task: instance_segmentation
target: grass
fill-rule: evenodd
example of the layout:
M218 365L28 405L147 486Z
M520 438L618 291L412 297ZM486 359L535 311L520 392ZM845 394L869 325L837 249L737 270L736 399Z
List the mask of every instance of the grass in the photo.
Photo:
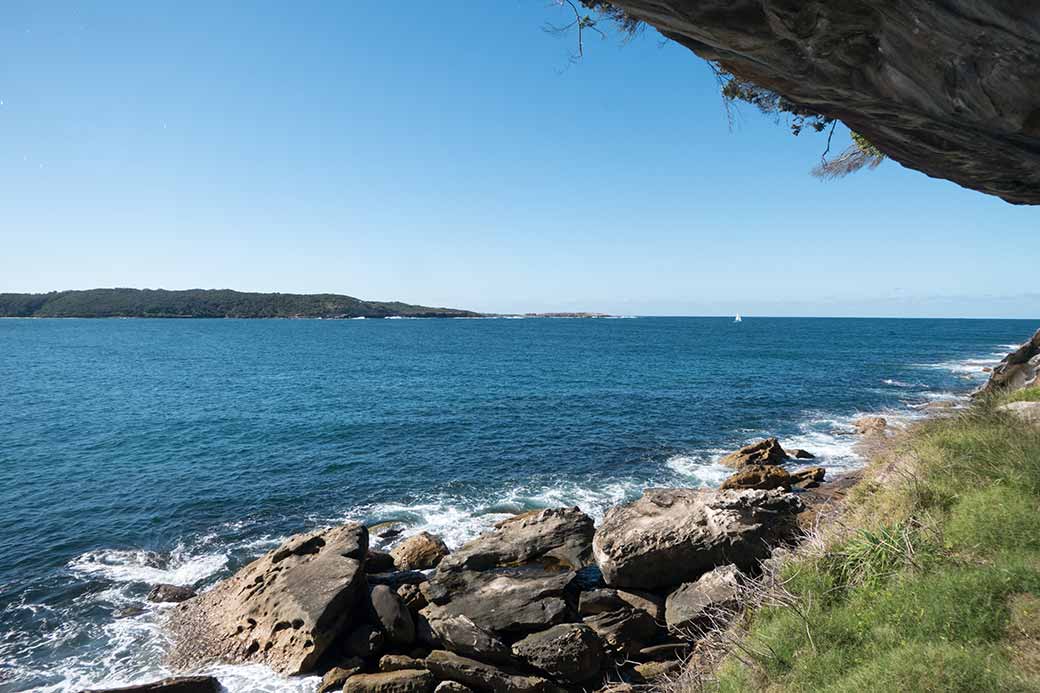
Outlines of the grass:
M1005 399L981 402L964 415L922 423L882 465L886 473L855 488L841 531L819 550L788 563L780 577L786 591L797 599L797 608L770 605L745 614L741 642L724 661L710 684L672 686L673 690L771 693L784 691L824 693L1040 691L1040 428L1028 426L996 409ZM1040 398L1039 388L1011 396Z

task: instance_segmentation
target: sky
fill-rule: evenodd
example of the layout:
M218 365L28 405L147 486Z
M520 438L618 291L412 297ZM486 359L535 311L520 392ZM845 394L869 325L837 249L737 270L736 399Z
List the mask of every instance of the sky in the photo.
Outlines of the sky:
M32 292L114 286L331 293L496 312L584 310L647 315L849 315L1037 317L1040 295L1035 280L1040 208L1018 207L890 163L833 183L808 175L825 148L825 135L792 136L783 124L743 108L731 124L705 62L650 30L632 41L587 36L584 60L570 64L575 39L544 32L545 22L566 23L566 13L546 0L440 0L436 3L156 1L42 2L7 0L0 4L0 292ZM835 149L849 141L840 130Z

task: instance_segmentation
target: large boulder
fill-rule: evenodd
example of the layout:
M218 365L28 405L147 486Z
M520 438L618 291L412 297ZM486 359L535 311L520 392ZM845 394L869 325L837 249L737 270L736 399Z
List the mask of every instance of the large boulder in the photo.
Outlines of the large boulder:
M436 680L433 674L428 671L418 670L401 670L397 671L364 674L358 674L347 679L343 689L343 693L432 693L436 684Z
M740 593L740 573L735 566L730 565L714 569L693 582L684 584L670 594L665 602L666 622L669 630L682 635L699 636L698 626L706 619L717 617L734 607Z
M789 489L792 483L790 474L782 468L776 465L749 465L743 467L724 481L721 485L720 489L759 489L768 490L780 488Z
M976 394L983 394L1001 391L1012 391L1040 384L1040 329L1030 339L1008 354L1004 358L991 372L989 380Z
M158 603L177 603L185 601L196 596L196 592L189 587L170 584L158 584L153 587L147 596L147 601Z
M339 666L334 667L326 672L318 686L317 693L330 693L334 691L341 691L348 678L353 676L362 672L364 667L364 662L359 658L354 658L341 663Z
M363 623L349 632L343 644L344 653L350 657L366 659L378 654L382 651L386 642L386 636L382 629L367 623Z
M591 563L591 542L594 530L593 519L575 507L547 509L523 514L500 522L495 530L477 537L443 559L438 567L438 574L461 570L487 570L499 567L537 563L545 567L556 567L560 569L577 569Z
M610 586L654 591L694 580L715 567L733 563L743 570L749 570L769 555L770 545L788 540L797 531L796 514L804 508L796 496L779 491L684 489L647 489L638 501L610 510L595 535L593 544L594 554L606 582Z
M424 635L420 627L420 639L436 645L448 648L454 652L492 662L507 661L510 657L510 648L503 639L493 632L478 625L470 618L464 614L451 614L436 606L428 606L420 615L420 622L430 629L430 635Z
M583 619L585 624L599 636L610 653L629 658L658 639L663 632L657 621L641 609L621 609L615 611L600 613Z
M747 445L734 452L727 455L719 460L720 464L732 467L739 468L749 465L777 465L782 464L789 458L776 437L771 437L766 439Z
M888 423L886 418L879 416L866 416L855 419L852 423L853 427L857 433L863 435L884 433L887 428Z
M814 487L824 480L826 475L826 469L822 467L812 467L796 471L790 473L791 487L805 489Z
M169 678L150 683L117 688L87 690L82 693L217 693L222 689L217 679L211 676L190 676Z
M426 664L438 679L455 681L477 690L499 693L544 693L551 690L549 682L541 677L526 675L504 668L498 667L442 650L434 650L426 659Z
M646 592L633 592L609 588L599 588L581 592L579 599L579 615L588 616L623 609L641 609L656 620L662 619L664 614L664 599L654 594Z
M398 570L423 570L436 567L443 558L449 554L449 549L441 538L428 532L421 532L405 539L394 547L390 553Z
M514 644L512 649L515 656L532 666L555 678L572 683L578 683L588 680L599 672L603 662L603 644L598 635L588 626L576 624L561 624L541 632L530 635Z
M171 661L178 668L190 668L208 661L264 663L284 675L309 672L334 639L350 622L365 585L363 562L368 550L368 534L363 524L351 523L338 527L297 535L205 593L180 604L171 611L169 626L175 638Z
M386 585L376 585L371 589L370 596L373 613L386 636L388 643L396 645L409 645L415 642L415 624L409 609L405 606L396 592Z

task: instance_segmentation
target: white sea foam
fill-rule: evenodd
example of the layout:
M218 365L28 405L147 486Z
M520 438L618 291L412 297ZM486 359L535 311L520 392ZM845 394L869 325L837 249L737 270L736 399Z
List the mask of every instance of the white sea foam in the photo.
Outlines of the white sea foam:
M682 483L699 487L717 487L731 474L733 470L718 463L717 461L725 451L720 449L714 449L701 454L680 454L672 456L665 462L665 466L680 477Z
M927 389L928 385L921 383L909 383L893 379L883 379L882 383L891 387L919 389Z
M112 581L155 584L162 583L181 585L191 585L215 574L224 568L228 561L228 553L218 552L193 555L179 545L167 558L152 551L136 550L106 549L91 551L81 555L69 563L69 568L74 572L101 576Z

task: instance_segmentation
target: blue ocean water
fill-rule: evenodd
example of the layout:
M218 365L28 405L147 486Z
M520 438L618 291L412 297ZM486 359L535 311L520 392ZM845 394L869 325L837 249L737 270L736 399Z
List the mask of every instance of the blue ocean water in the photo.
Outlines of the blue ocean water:
M152 678L162 673L161 608L144 602L150 583L173 582L203 588L297 531L348 519L405 521L410 532L429 528L456 546L511 511L575 503L595 516L651 485L712 485L725 475L712 461L720 454L766 434L819 454L818 461L835 470L858 466L848 422L858 414L880 412L897 417L919 416L929 401L955 398L982 382L983 370L1037 327L1030 321L986 320L788 319L640 318L608 319L271 321L255 320L0 320L0 690L70 691ZM258 667L232 667L219 670L231 690L313 690L313 681L281 681Z

